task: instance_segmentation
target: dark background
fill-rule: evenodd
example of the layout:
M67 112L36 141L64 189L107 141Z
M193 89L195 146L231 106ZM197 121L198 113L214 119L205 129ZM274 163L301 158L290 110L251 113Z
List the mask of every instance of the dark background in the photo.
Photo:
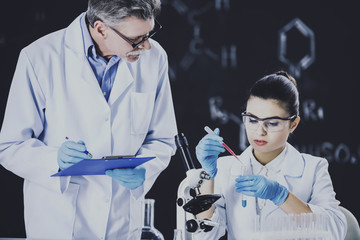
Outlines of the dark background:
M183 132L189 141L191 153L195 161L194 149L197 143L205 134L203 129L206 124L211 128L219 127L225 142L239 155L246 145L239 115L244 109L246 93L254 81L265 75L281 69L290 71L289 66L279 60L279 31L290 22L297 18L314 32L315 40L315 61L296 75L301 101L301 123L289 141L303 152L324 157L330 162L329 169L338 200L360 220L360 211L358 205L360 196L357 191L360 178L359 174L360 148L358 116L359 87L357 70L359 66L359 16L355 1L278 1L196 0L162 0L163 8L158 20L164 27L154 38L162 44L168 54L173 97L179 132ZM31 42L48 33L66 27L82 12L87 8L87 0L68 1L26 1L10 1L0 7L0 57L0 118L2 122L10 85L20 50ZM160 176L146 197L155 199L155 226L162 232L166 239L172 239L173 231L176 227L176 209L175 204L178 185L185 177L185 170L178 153L173 157L169 166ZM23 217L22 179L11 173L0 166L0 237L25 237ZM288 37L286 57L296 64L309 52L310 40L295 28L288 32ZM231 53L231 46L234 51L233 59L226 58L222 60L223 53Z

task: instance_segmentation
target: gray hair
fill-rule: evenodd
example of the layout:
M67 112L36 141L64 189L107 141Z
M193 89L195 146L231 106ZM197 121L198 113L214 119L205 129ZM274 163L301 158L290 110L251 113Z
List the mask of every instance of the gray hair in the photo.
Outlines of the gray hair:
M110 26L114 26L120 23L124 19L128 17L134 16L140 19L147 20L156 17L160 12L161 8L161 4L160 0L88 0L87 18L91 26L94 26L95 21L99 20Z

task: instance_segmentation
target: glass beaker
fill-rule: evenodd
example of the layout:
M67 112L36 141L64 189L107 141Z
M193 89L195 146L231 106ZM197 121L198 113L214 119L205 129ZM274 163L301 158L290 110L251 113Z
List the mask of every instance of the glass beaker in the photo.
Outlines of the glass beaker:
M143 216L143 221L141 231L141 240L164 240L164 238L161 232L157 230L154 226L154 208L155 200L153 199L144 199L142 204L143 208L142 210Z

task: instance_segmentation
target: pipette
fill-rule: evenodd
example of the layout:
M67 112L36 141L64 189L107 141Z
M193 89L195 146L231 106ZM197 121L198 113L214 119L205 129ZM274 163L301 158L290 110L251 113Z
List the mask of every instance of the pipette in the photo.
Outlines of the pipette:
M235 154L223 141L219 141L229 153L235 157L240 163L244 165L242 162ZM206 125L204 129L207 133L211 134L212 133L216 134L207 126Z
M243 176L245 172L245 165L235 154L223 141L219 141L229 153L235 157L242 165L240 175ZM243 193L241 198L242 202L242 207L246 207L247 205L247 200L246 195L245 197ZM204 127L205 131L210 134L212 133L216 134L207 126Z

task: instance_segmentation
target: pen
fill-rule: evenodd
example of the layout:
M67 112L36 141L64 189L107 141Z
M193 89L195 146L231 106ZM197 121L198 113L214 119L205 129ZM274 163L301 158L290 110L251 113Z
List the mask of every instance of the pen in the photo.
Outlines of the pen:
M235 157L240 163L244 165L242 162L235 154L223 141L219 141L229 153ZM207 126L206 125L204 129L207 133L211 134L212 133L216 134Z
M86 150L83 152L88 155L88 156L92 158L93 157L91 153ZM66 136L65 139L68 140L70 139Z

